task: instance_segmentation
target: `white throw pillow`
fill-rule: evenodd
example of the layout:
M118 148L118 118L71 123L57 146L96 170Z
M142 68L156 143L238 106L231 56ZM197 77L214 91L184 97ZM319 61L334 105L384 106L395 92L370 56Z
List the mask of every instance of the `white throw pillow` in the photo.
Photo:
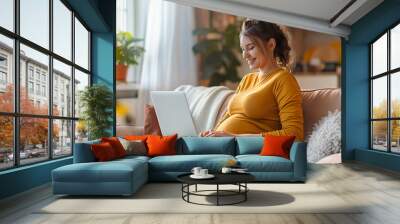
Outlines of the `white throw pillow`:
M337 110L333 112L329 112L327 116L323 117L314 127L309 139L307 146L307 161L313 163L314 163L327 156L337 153L341 153L341 112Z
M318 161L317 164L338 164L342 162L341 157L341 153L335 153L337 154L333 154L325 157Z
M128 140L121 138L119 138L120 141L127 154L127 156L129 155L146 156L147 154L147 150L144 142L140 140Z

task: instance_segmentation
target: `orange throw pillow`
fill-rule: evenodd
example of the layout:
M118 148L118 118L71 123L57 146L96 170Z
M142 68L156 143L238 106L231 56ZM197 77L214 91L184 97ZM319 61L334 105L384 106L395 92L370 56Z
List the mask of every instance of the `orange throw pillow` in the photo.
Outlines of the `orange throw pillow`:
M117 158L117 155L116 157L115 152L111 144L107 142L103 142L98 144L93 144L91 145L91 149L97 161L103 162L104 161L109 161Z
M148 149L148 156L155 157L155 156L168 155L175 155L176 153L176 146L177 134L170 136L160 136L152 135L148 136L146 141Z
M118 138L116 137L103 137L101 140L101 142L106 142L110 143L110 144L114 150L115 154L117 157L118 158L124 157L126 156L126 152L123 146L120 142Z
M295 139L295 136L281 136L265 135L264 140L264 144L262 149L260 153L260 155L265 156L278 156L290 159L290 149Z
M128 140L133 141L142 140L140 141L146 142L146 140L148 136L147 135L143 135L141 136L125 136L124 139Z

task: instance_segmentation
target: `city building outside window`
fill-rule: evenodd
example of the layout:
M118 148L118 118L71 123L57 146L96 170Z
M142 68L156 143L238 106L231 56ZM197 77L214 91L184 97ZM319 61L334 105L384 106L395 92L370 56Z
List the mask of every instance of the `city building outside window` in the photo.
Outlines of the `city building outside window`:
M32 81L29 81L28 84L29 94L33 94L34 92L34 85Z
M0 54L0 67L6 68L7 66L7 56L3 54Z
M44 96L45 98L46 94L46 86L42 86L42 96Z
M4 87L7 83L7 75L4 71L0 71L0 84L4 85Z
M44 73L43 72L41 78L42 76L42 82L46 82L46 74Z
M7 80L7 71L8 67L7 65L8 61L7 60L7 56L4 54L0 54L0 91L4 91L3 92L6 90Z
M37 69L36 72L36 80L39 81L40 81L40 70Z
M36 95L40 95L41 91L40 93L40 84L36 84Z
M29 66L29 72L28 70L29 78L29 79L33 80L34 78L34 74L33 67L31 66Z

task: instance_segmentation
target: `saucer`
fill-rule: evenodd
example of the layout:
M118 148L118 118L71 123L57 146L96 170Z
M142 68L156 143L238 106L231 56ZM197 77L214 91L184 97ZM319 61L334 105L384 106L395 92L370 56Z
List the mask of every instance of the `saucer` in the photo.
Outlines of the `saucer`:
M190 174L190 178L197 179L210 179L215 177L215 176L211 174L203 175L196 175L192 174L191 176Z
M231 172L243 174L247 174L250 173L246 170L234 170Z

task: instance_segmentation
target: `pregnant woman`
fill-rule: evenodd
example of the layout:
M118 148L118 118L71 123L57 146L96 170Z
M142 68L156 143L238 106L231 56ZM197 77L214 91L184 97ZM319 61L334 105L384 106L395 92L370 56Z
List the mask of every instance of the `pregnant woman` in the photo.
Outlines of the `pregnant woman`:
M277 25L272 23L250 19L247 19L243 24L240 36L240 43L244 58L253 72L244 76L229 104L226 112L213 130L202 132L200 135L204 137L213 136L261 136L268 135L291 136L296 136L296 140L303 140L304 136L303 129L303 117L301 93L298 83L287 67L290 61L290 48L287 37L281 28Z

